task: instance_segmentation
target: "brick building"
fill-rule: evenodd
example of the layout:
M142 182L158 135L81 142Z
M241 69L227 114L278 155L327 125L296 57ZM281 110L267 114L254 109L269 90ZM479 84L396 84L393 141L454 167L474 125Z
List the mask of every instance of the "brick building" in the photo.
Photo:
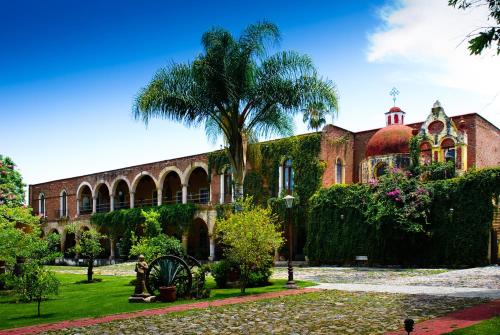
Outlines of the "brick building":
M52 231L61 235L61 249L66 250L74 245L74 236L67 235L64 228L68 223L76 223L82 230L90 226L90 218L93 213L106 212L120 209L176 203L195 203L199 205L189 234L183 234L182 239L188 251L196 250L212 259L215 255L215 243L212 237L216 216L214 204L232 202L231 176L226 173L220 175L208 170L208 159L206 153L75 177L52 181L29 186L29 203L36 213L44 217L43 230L46 235ZM321 132L321 143L320 158L326 165L322 180L323 188L338 183L350 184L375 179L392 167L405 168L409 163L409 139L418 134L425 138L421 145L421 158L423 163L453 160L458 174L472 167L483 167L500 166L500 129L476 113L448 117L437 101L426 120L420 123L404 125L405 112L397 107L391 108L385 115L386 127L358 132L352 132L333 125L326 125ZM293 182L293 172L289 160L279 167L279 195ZM106 241L108 255L111 259L115 256L116 241ZM344 138L343 145L329 146L333 139ZM495 228L500 232L500 227Z

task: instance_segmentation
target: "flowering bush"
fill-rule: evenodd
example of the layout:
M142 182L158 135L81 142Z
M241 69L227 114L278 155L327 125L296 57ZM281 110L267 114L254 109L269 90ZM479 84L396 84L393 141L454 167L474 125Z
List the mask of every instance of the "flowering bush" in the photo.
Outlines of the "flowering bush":
M424 225L427 224L428 210L431 199L430 191L416 178L411 178L410 174L397 169L391 169L389 173L381 177L379 181L369 183L371 190L371 200L366 208L366 217L370 223L379 225L396 223L395 228L399 228L408 232L420 232L424 231Z

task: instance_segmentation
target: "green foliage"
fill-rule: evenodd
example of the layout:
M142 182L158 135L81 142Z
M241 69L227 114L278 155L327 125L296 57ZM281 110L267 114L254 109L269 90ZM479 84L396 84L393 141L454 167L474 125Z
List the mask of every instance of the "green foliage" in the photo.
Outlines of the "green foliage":
M212 140L222 138L227 148L226 153L233 172L233 180L235 184L235 199L243 196L243 186L246 170L247 146L258 138L276 135L288 136L292 134L293 126L293 115L313 104L321 104L324 110L338 111L337 94L333 83L320 77L310 57L290 51L284 51L269 56L267 52L270 44L279 43L280 33L276 25L265 21L247 26L238 39L225 29L215 28L203 34L202 39L203 52L192 62L183 64L174 64L157 72L149 84L139 92L134 108L134 116L146 123L152 118L165 118L184 123L190 126L204 125L207 136Z
M448 161L446 162L433 162L428 165L421 166L421 175L423 180L428 181L432 181L445 179L449 179L455 177L455 165L453 161Z
M42 266L32 262L26 264L23 266L21 275L17 276L10 276L11 284L16 292L20 300L27 302L37 301L38 317L40 317L40 309L41 301L51 295L57 295L60 283L55 277L54 273Z
M207 154L208 163L209 179L209 183L210 181L213 170L216 174L221 174L223 171L223 169L230 165L227 149L224 150L220 150L211 152Z
M225 255L230 261L238 264L240 271L240 284L241 292L244 293L246 288L251 271L255 269L261 268L273 260L273 252L283 244L283 239L277 223L277 217L271 213L270 208L264 208L253 205L251 198L246 198L238 204L241 206L241 212L236 212L226 219L218 219L216 226L216 233L221 242L226 246Z
M160 215L160 213L154 210L147 211L141 210L141 214L144 218L144 236L149 237L153 237L159 235L161 232L161 226L159 221Z
M303 122L307 124L308 129L312 129L318 131L326 122L326 118L329 113L335 116L336 110L328 110L323 103L319 102L320 103L310 103L307 107L303 109Z
M489 234L493 215L492 197L500 195L500 167L467 172L463 177L422 183L415 179L402 178L401 174L388 177L375 186L357 184L348 186L336 185L319 191L311 199L309 211L309 223L307 237L307 254L312 263L337 264L351 264L357 255L367 255L371 264L393 264L435 266L472 266L486 264ZM401 202L396 201L396 194L387 194L399 188ZM422 192L415 198L417 192Z
M206 276L210 271L210 266L206 265L202 265L201 267L196 269L193 273L193 285L192 289L191 296L196 299L202 299L209 298L211 290L207 285L206 280Z
M15 168L15 164L11 158L0 155L0 205L4 204L8 205L19 206L23 205L24 201L24 190L25 184L23 183L21 174Z
M410 166L410 170L409 168L410 173L414 176L418 176L420 173L420 155L421 153L420 148L421 140L422 140L421 136L412 136L410 139L409 144Z
M183 258L187 255L186 254L181 242L174 237L171 237L164 234L160 234L154 237L145 237L131 247L130 254L131 257L134 256L144 255L146 262L150 262L160 256L169 255L174 255Z
M156 231L157 227L154 221L157 220L161 226L161 230L165 231L170 226L174 227L179 235L188 230L197 207L193 204L166 204L161 206L144 209L139 208L127 209L123 209L106 213L97 213L91 216L91 222L101 228L110 236L117 240L120 239L120 253L121 257L127 257L133 244L133 236L139 236L143 235L146 229L145 225L146 217L154 218L152 231ZM159 214L159 218L156 214L148 214L152 212ZM143 211L147 213L145 218Z
M470 9L472 7L478 7L487 6L489 10L488 19L492 19L497 26L481 27L482 31L470 33L467 37L469 40L469 48L471 55L480 55L484 50L489 48L496 43L497 55L500 55L500 5L498 0L448 0L448 5L464 10Z
M216 262L211 265L211 273L215 281L218 288L227 288L228 276L231 271L237 271L237 266L233 265L230 261L226 259L221 260Z
M75 235L76 243L75 247L68 251L81 255L87 259L87 281L92 283L93 279L93 264L95 259L102 253L103 249L101 245L101 239L106 238L106 236L101 234L96 230L92 228L86 231L78 230L74 224L71 224L66 227L67 232L74 233Z
M211 273L215 281L218 288L226 288L229 280L231 279L230 277L231 273L234 274L239 275L241 272L240 268L238 264L227 259L223 259L212 264L211 269ZM272 269L275 263L271 260L258 268L253 268L248 275L247 287L259 287L269 285L272 273Z

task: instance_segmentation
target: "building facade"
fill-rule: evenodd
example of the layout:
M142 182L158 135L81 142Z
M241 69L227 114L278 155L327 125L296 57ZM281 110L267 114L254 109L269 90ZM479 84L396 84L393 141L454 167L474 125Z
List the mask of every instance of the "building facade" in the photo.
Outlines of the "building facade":
M61 234L61 250L67 250L75 244L74 237L66 233L65 226L73 222L82 229L91 227L90 218L92 214L113 211L121 209L177 203L197 203L198 208L193 218L192 228L181 237L188 252L214 260L216 248L213 236L216 214L215 205L233 202L231 174L226 170L219 174L208 169L208 153L184 157L47 182L29 186L29 203L35 213L43 217L42 232ZM500 166L500 129L476 113L448 117L439 102L435 102L426 120L420 123L404 124L405 112L397 107L392 107L385 115L385 128L354 132L332 125L325 126L321 132L320 160L326 165L322 178L322 186L327 187L336 184L348 184L368 181L379 177L391 168L406 168L409 164L409 143L412 136L420 135L423 140L420 145L422 164L438 161L453 161L458 175L471 168ZM278 195L294 184L292 162L286 159L279 168ZM117 241L105 240L106 253L103 257L114 259ZM344 145L333 145L341 139Z

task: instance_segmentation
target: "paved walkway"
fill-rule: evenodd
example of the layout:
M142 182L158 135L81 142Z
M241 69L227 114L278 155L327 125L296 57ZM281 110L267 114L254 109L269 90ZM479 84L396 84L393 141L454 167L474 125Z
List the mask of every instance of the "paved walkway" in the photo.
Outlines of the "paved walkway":
M36 334L53 330L59 330L67 328L84 327L119 320L148 316L159 315L198 309L202 309L220 306L237 304L267 299L300 294L317 291L317 289L309 288L296 289L237 297L223 299L212 301L207 301L177 305L168 307L152 309L135 312L111 315L102 317L81 319L64 321L53 323L36 325L4 330L0 330L0 335L19 335Z
M468 327L495 316L500 315L500 300L496 300L490 302L451 313L445 316L418 323L414 326L414 332L410 333L413 335L439 335L448 333L457 329ZM403 330L399 330L401 331L386 333L386 335L404 335L408 334ZM500 329L497 334L488 334L491 335L495 335L500 334Z
M354 284L332 283L322 283L315 287L320 289L337 290L350 291L373 292L393 293L412 294L444 295L446 296L461 297L474 297L494 299L500 299L500 290L498 289L477 288L465 287L440 286L408 285L396 285L390 284L386 285L382 284Z

